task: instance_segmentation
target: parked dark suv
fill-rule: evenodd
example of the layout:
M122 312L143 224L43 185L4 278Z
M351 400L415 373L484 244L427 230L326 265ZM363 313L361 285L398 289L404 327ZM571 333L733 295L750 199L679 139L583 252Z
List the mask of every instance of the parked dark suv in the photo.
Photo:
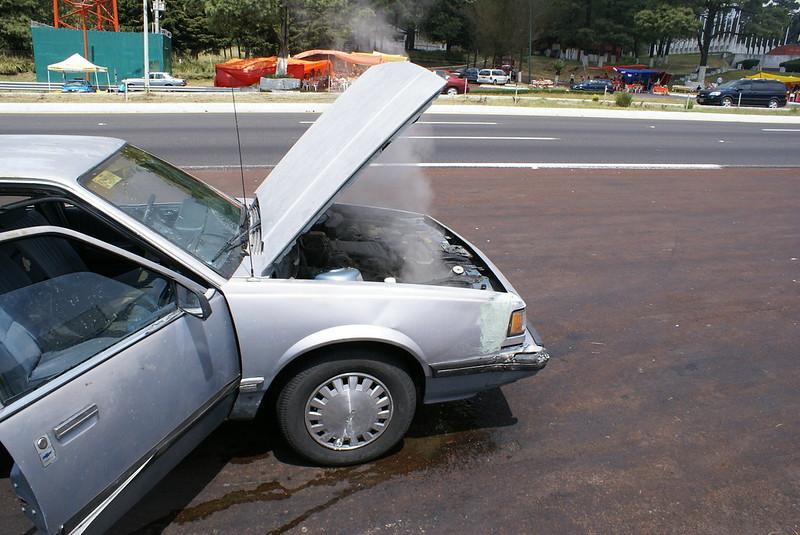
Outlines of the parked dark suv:
M697 100L699 104L730 106L765 106L771 108L785 107L787 101L786 94L786 86L780 81L768 79L741 79L728 82L712 89L702 90L698 93Z
M576 91L580 91L602 93L606 92L609 93L614 93L614 87L611 80L603 79L590 79L571 86L571 90Z

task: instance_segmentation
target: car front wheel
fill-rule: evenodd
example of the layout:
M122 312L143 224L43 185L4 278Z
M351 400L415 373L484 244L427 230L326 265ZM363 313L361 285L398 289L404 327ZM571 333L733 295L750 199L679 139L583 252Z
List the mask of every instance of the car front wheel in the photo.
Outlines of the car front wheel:
M779 107L779 103L777 99L771 99L768 104L768 107L774 109Z
M458 90L456 88L452 87L447 89L446 94L451 96L455 96L458 94Z
M724 97L721 102L722 106L727 107L731 107L733 104L733 100L729 97Z
M342 466L366 462L384 454L402 439L411 423L416 407L416 388L409 372L396 360L384 355L358 348L332 351L323 357L312 360L297 372L280 391L277 402L277 418L279 426L288 444L301 455L314 462L329 466Z

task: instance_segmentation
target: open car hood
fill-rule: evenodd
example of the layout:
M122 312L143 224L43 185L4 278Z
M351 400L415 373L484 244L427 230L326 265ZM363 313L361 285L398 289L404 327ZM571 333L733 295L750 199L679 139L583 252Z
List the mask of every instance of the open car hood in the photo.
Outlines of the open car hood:
M409 62L395 62L371 67L323 114L294 145L256 190L261 226L262 249L255 247L253 259L255 275L265 275L299 235L312 225L331 204L335 195L343 188L408 125L414 122L438 95L445 83L438 75Z

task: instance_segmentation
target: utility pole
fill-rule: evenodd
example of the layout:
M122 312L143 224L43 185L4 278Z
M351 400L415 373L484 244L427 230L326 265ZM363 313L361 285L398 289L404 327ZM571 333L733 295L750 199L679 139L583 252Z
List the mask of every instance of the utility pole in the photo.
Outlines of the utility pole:
M532 52L532 0L528 0L529 14L529 27L528 50L528 80L529 85L532 80L532 68L531 64Z
M160 16L161 12L165 12L165 4L164 0L153 0L154 22L154 33L159 34L161 33Z
M149 79L149 56L148 41L149 35L148 8L148 4L147 0L143 0L143 39L144 73L144 84L145 92L149 93L150 86Z

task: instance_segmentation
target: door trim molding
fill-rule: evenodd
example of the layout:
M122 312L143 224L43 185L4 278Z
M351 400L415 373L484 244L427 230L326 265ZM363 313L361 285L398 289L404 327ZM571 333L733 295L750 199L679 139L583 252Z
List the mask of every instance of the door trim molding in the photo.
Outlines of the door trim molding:
M160 457L176 442L201 420L204 415L237 391L240 379L239 375L223 387L220 391L207 401L158 444L154 447L137 462L78 512L59 529L61 533L78 534L83 533L91 524L113 501L120 494L146 469Z

